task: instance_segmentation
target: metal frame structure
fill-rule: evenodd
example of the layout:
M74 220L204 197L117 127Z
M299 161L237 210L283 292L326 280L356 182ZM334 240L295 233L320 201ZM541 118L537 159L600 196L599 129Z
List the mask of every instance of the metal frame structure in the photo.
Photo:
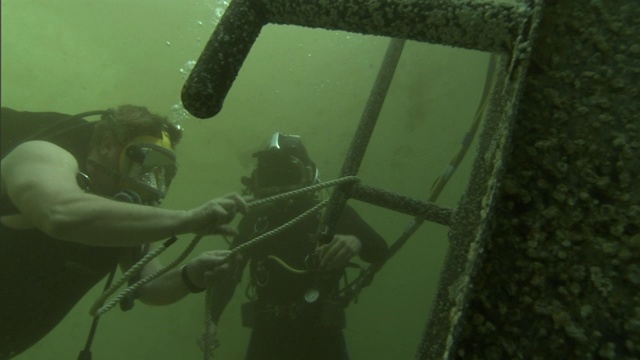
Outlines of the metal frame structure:
M499 55L498 80L494 87L468 188L456 209L448 209L359 184L345 186L335 191L323 220L330 231L349 197L450 226L450 245L435 301L416 358L421 359L477 358L637 358L640 353L640 257L640 89L640 43L640 2L613 0L605 7L601 0L537 0L512 2L483 0L232 0L182 89L183 106L196 117L209 118L217 114L243 62L264 25L271 23L317 27L420 41L489 52ZM364 114L340 174L355 176L376 122Z

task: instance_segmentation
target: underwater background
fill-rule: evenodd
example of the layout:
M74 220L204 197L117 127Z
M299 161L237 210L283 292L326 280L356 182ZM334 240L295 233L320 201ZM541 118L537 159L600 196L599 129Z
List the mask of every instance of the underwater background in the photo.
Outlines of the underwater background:
M299 27L270 25L264 28L233 85L220 114L206 121L191 117L180 107L180 89L228 2L220 0L179 1L159 0L56 0L2 0L1 105L24 111L53 111L71 114L128 104L144 105L154 112L172 117L186 130L178 151L180 170L162 207L184 210L230 192L243 190L239 177L250 174L253 165L251 153L263 148L274 131L300 135L324 180L336 179L390 39L374 36ZM359 174L363 183L425 200L431 187L455 153L472 120L481 95L489 54L410 41L407 42ZM358 302L348 307L346 337L351 359L409 359L414 357L435 294L442 263L447 250L447 227L426 223L378 274L371 286L363 290ZM195 342L204 326L204 294L190 296L171 306L155 307L138 304L129 313L116 309L102 316L92 350L95 359L198 359L203 357ZM16 360L74 359L84 345L92 321L87 312L105 284L101 282L84 298L55 330ZM221 345L215 359L242 360L250 331L240 325L240 305L245 301L244 292L248 270L217 327ZM391 244L412 218L352 200L350 204ZM454 208L465 189L476 148L475 144L438 200L438 204ZM166 265L185 248L191 236L184 236L160 257ZM228 247L221 237L205 238L189 257L206 250Z

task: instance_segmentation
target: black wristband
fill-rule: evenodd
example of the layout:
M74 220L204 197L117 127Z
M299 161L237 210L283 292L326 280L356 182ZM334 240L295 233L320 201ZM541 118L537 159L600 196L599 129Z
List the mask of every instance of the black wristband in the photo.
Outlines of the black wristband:
M204 291L207 289L201 288L193 283L188 275L186 265L183 265L181 271L181 277L184 284L189 290L192 293L199 293Z

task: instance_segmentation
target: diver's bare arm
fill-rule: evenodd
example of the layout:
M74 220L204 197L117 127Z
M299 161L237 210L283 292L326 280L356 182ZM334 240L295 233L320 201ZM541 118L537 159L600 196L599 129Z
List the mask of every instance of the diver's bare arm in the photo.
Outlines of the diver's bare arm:
M189 291L183 282L180 274L181 266L170 270L161 276L146 284L138 290L139 300L144 303L150 305L164 305L173 303L181 299L187 295ZM141 274L141 279L158 271L162 268L162 264L155 258L144 268Z
M183 267L180 266L170 270L159 277L146 284L138 290L139 299L143 302L150 305L165 305L178 301L190 292L185 283L181 273ZM211 286L229 269L226 259L230 252L225 250L216 250L203 252L184 265L189 281L195 288L202 289ZM160 270L162 266L158 260L154 259L145 266L141 273L141 279ZM132 265L131 261L121 261L121 265L125 271Z
M83 192L76 184L76 175L79 168L74 157L62 148L48 142L32 141L19 146L3 159L1 165L1 174L6 192L19 210L35 227L57 239L93 245L112 246L128 246L146 243L164 239L174 234L179 234L193 231L195 227L193 216L190 211L161 209L142 205L126 204Z

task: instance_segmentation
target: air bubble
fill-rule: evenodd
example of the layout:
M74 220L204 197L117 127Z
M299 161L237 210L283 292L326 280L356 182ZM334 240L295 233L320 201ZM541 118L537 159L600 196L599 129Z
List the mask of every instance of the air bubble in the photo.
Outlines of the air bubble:
M190 116L188 112L186 111L181 103L177 103L173 105L172 105L170 109L169 120L175 124L179 124L184 120L189 118Z

